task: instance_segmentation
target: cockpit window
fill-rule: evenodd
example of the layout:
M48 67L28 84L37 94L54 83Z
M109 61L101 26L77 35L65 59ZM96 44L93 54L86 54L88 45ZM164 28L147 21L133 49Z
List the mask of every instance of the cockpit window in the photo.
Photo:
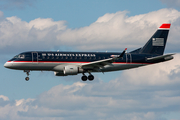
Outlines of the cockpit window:
M19 58L24 59L25 57L25 55L19 55Z
M17 56L14 56L14 58L18 58L19 55L15 55Z
M25 57L25 55L23 54L19 54L21 55L17 55L13 58L17 58L24 59Z

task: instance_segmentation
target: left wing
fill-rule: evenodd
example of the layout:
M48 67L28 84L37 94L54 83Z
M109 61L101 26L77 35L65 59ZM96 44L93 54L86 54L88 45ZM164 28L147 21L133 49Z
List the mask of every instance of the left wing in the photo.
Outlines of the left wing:
M116 59L122 58L125 53L127 49L127 47L119 56L107 59L96 61L88 63L82 64L81 63L81 68L84 69L88 69L89 70L93 69L96 70L97 69L98 70L104 68L105 65L109 65L113 66L112 62L113 63Z

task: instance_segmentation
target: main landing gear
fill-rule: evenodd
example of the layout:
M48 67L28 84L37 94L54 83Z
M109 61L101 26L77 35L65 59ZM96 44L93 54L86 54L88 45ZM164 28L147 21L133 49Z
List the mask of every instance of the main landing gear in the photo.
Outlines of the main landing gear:
M88 78L83 72L83 76L81 77L82 81L87 81L87 79L90 81L94 80L94 77L90 72Z
M24 70L25 73L26 71L27 77L24 79L27 81L29 81L29 76L28 78L30 70Z

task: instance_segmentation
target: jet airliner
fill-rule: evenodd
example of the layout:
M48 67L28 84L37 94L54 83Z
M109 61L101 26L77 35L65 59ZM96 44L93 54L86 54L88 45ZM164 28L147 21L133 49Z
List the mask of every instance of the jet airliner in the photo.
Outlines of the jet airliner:
M115 52L117 53L111 52L63 52L57 51L53 52L49 51L34 51L24 52L17 55L8 61L4 64L4 67L17 70L23 70L27 75L28 76L24 79L27 81L29 80L29 72L32 71L53 71L56 76L61 76L76 75L81 73L82 75L81 79L84 81L88 80L90 81L94 80L94 76L91 74L94 72L102 72L102 73L106 72L122 70L140 67L141 66L149 65L170 60L173 59L173 54L165 54L164 56L164 51L166 44L169 31L171 24L167 23L163 23L157 30L144 46L128 53L126 53L127 48L121 53ZM89 75L87 77L85 73Z

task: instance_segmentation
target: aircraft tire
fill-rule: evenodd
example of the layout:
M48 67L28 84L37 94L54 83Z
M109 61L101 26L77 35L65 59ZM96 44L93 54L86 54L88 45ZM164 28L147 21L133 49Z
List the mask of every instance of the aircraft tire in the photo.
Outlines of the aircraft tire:
M86 77L85 75L81 77L82 81L87 81L87 75Z
M89 82L90 81L94 80L94 76L93 75L89 75L88 78Z
M26 77L25 80L28 81L29 81L29 77Z

